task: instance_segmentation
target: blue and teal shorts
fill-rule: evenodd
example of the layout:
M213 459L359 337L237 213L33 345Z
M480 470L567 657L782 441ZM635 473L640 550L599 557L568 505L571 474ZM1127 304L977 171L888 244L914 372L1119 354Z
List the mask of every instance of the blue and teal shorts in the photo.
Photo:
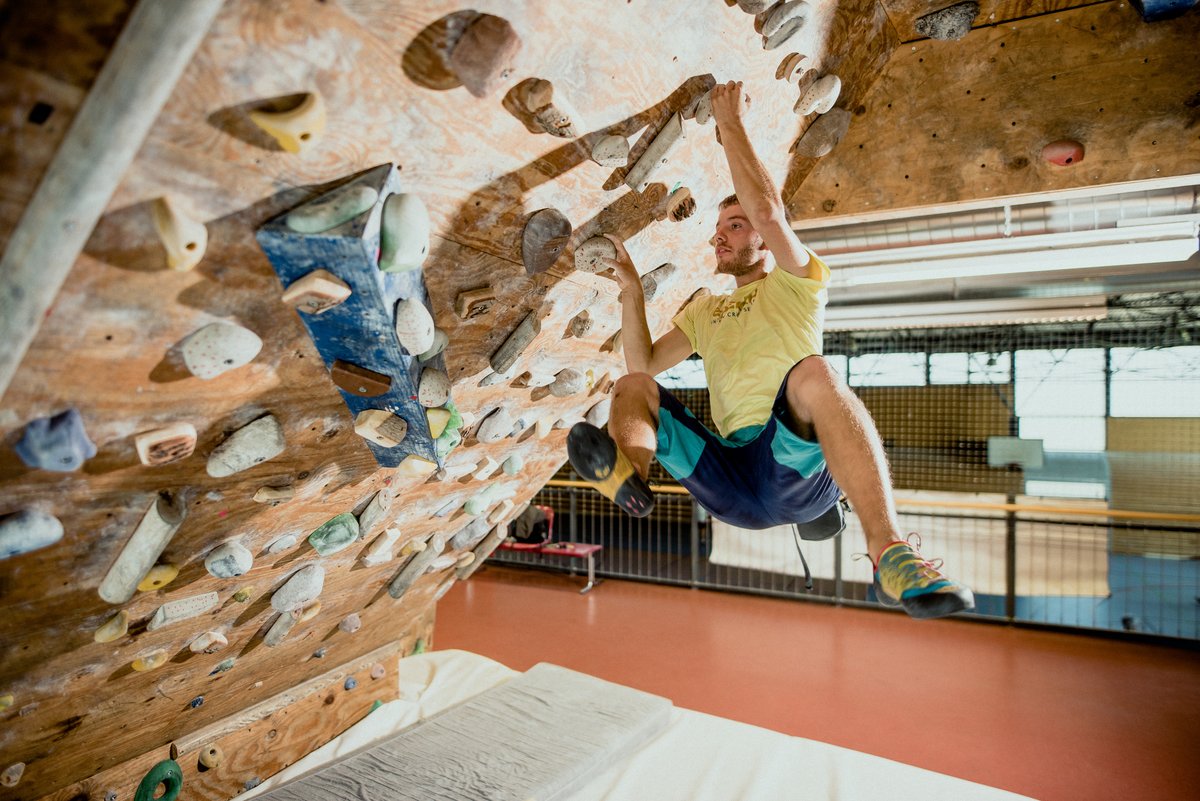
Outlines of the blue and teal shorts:
M708 429L670 392L659 384L660 402L656 457L664 469L692 494L699 504L717 519L740 528L753 529L808 522L820 516L838 501L841 492L829 473L819 443L802 438L788 427L790 417L785 394L787 379L785 375L766 423L736 430L727 439Z

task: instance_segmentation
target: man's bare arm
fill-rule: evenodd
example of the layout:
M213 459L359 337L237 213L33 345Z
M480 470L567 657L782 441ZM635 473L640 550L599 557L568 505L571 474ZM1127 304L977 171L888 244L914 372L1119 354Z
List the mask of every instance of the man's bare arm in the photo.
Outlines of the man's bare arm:
M711 93L713 111L739 203L754 229L762 238L779 267L797 276L820 280L822 276L788 223L781 193L755 152L744 124L743 113L750 104L740 81L715 86Z

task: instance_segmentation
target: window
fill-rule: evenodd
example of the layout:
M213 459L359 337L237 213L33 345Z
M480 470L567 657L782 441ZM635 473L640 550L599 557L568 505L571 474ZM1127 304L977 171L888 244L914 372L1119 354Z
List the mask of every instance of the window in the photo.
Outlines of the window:
M891 353L889 354L870 354L850 357L849 362L850 378L848 383L852 386L922 386L926 384L926 355L922 353Z
M1111 416L1116 417L1200 417L1200 345L1161 348L1111 348Z

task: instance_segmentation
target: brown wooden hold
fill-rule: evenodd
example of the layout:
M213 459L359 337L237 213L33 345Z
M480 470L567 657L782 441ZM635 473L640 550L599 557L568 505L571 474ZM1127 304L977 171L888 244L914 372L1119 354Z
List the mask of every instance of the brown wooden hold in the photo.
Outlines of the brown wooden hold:
M348 362L336 360L331 369L331 375L334 382L339 388L354 395L362 397L373 397L383 394L391 388L391 377Z
M185 458L193 453L196 444L197 432L191 423L178 423L173 425L140 434L135 437L135 446L140 460L144 465L155 466L166 464Z
M472 95L482 98L491 94L511 75L515 58L521 47L521 40L509 22L501 17L488 14L483 14L468 27L452 50L449 61L450 68Z
M474 289L460 292L456 298L455 309L459 317L465 320L473 319L489 313L495 302L495 294L491 287L485 286Z
M522 258L527 274L532 275L544 272L554 265L564 250L572 231L571 222L555 208L545 208L534 213L527 222L522 237Z
M312 271L289 285L281 297L284 303L308 314L318 315L344 302L351 294L351 288L346 282L324 269L320 269Z
M696 203L689 189L684 186L672 192L666 199L656 217L660 222L669 218L673 221L679 222L691 216L695 211Z

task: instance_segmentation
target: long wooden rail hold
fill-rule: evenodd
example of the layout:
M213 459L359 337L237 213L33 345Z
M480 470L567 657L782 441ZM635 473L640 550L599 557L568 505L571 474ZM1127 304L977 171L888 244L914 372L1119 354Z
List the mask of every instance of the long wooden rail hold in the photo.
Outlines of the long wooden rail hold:
M921 507L934 507L961 510L1048 514L1056 514L1083 517L1173 522L1200 523L1200 514L1185 514L1105 509L1088 509L1067 506L945 501L906 499L896 499L896 506ZM552 480L547 482L546 487L573 488L591 488L590 484L584 481ZM666 494L688 495L688 491L682 487L666 485L650 485L651 492Z

